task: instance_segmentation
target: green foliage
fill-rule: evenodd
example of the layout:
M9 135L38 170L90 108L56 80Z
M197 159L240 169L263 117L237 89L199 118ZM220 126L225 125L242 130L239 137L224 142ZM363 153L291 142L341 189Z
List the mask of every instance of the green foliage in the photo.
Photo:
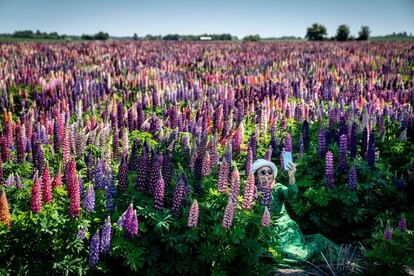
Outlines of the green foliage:
M327 35L327 32L326 27L320 24L316 23L315 23L311 25L313 26L308 27L307 30L306 35L305 37L309 40L314 41L318 41L325 40Z
M358 39L359 40L367 40L369 39L370 31L368 26L361 26L361 29L358 34L359 34Z
M337 30L336 36L336 40L341 41L345 41L349 39L350 31L348 26L346 25L340 25Z

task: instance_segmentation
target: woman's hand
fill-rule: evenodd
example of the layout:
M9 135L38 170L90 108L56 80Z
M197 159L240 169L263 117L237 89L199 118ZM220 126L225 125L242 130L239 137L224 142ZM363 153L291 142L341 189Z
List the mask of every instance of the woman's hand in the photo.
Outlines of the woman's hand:
M287 165L289 178L289 184L291 185L295 184L295 179L296 167L296 163L292 163L292 164Z

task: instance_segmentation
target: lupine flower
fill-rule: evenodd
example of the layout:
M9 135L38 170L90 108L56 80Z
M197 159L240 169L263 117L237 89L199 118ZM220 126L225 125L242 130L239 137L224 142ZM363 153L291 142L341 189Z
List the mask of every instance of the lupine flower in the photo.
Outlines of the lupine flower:
M33 185L31 193L31 208L32 212L37 213L41 212L42 205L41 202L41 186L40 181L36 174L34 179L33 181Z
M287 134L286 138L285 139L285 150L288 151L293 152L293 148L292 139L290 134Z
M164 206L165 188L165 186L164 179L163 179L161 171L159 171L158 180L155 185L154 190L154 207L155 209L162 210Z
M53 198L52 191L52 184L51 182L49 170L47 165L45 165L43 169L42 176L41 175L42 187L42 202L46 204L52 202Z
M178 176L178 180L176 186L175 185L172 203L172 213L177 217L181 217L182 213L182 202L184 195L184 182L181 176Z
M100 243L100 239L99 230L97 230L93 236L91 240L89 252L89 267L95 267L99 262Z
M368 134L366 126L363 130L361 146L361 151L360 153L361 157L365 159L366 155L367 148Z
M111 220L109 216L108 217L102 227L102 231L100 243L100 252L101 254L105 254L109 252L110 251L111 241L111 233L112 229L111 224Z
M256 158L257 139L257 132L256 129L254 133L251 137L249 142L249 146L252 151L252 159L255 160ZM231 163L230 161L229 163Z
M387 240L391 240L392 238L392 236L393 232L389 222L388 220L384 231L384 239Z
M123 218L123 223L122 221L124 231L127 238L130 239L133 237L133 216L134 212L132 203L131 203L126 212Z
M23 127L19 125L17 125L16 131L16 135L17 155L17 160L19 163L23 163L24 161L25 150L24 141L25 140Z
M229 196L233 202L237 204L238 197L240 192L240 177L239 172L236 165L234 168L231 175L230 191L230 195Z
M94 173L94 180L95 188L98 189L98 188L103 189L105 188L105 182L104 165L103 160L101 160L97 162Z
M74 218L78 217L80 214L80 195L79 180L77 175L75 175L74 180L72 184L72 194L70 198L70 215Z
M119 132L116 126L115 129L113 131L113 142L112 146L113 152L113 156L114 160L118 160L119 158Z
M307 151L308 151L310 146L309 129L309 125L307 121L308 120L304 120L302 127L303 142L304 150Z
M3 182L3 177L2 162L2 157L0 153L0 186Z
M90 184L87 190L87 193L85 198L83 202L83 207L87 212L92 213L94 212L95 208L95 192L94 188L92 184Z
M252 151L249 147L248 149L246 159L246 173L249 173L251 170L253 160L253 156ZM274 152L274 150L272 150L272 155Z
M318 130L318 151L320 156L323 157L325 156L326 152L326 136L325 131L321 126Z
M132 232L131 231L132 235L133 236L137 236L138 234L139 224L137 215L137 211L135 210L134 209L134 213L133 215L131 228Z
M405 217L403 216L402 216L399 221L398 225L398 229L402 232L406 232L407 230L407 222Z
M149 163L150 157L148 156L146 143L145 141L142 150L141 155L138 162L138 166L136 172L137 172L136 185L136 189L139 191L144 191L146 187L146 183L147 183Z
M54 178L53 177L52 186L54 188L63 186L62 185L62 181L61 170L60 165L59 167L56 174Z
M118 175L118 187L121 192L125 192L127 190L128 186L128 164L126 160L126 159L125 155L122 159L119 170Z
M76 238L79 240L84 240L86 237L87 226L86 228L85 226L80 229L78 231L76 235Z
M243 196L242 207L243 209L248 210L252 209L254 201L255 195L255 179L253 174L251 173L249 173L245 183L245 187Z
M229 197L227 203L224 214L222 222L222 227L227 229L231 228L232 224L233 224L233 220L236 208L236 205L231 198L232 197Z
M270 184L266 182L265 184L261 185L261 203L266 206L270 206L271 202L271 188Z
M199 208L199 206L197 200L195 199L192 204L190 208L187 225L189 228L193 228L198 226Z
M355 189L357 185L357 171L355 165L354 165L350 168L349 172L348 183L348 187L351 191Z
M371 131L369 139L368 156L368 165L373 169L375 166L375 142L374 131Z
M159 180L159 175L163 161L163 159L162 155L153 155L152 162L150 179L149 188L149 193L152 195L154 195L154 190L156 185Z
M16 188L19 189L24 188L24 186L22 182L21 178L16 172Z
M13 173L11 173L8 178L5 184L6 187L10 187L15 185L15 178Z
M108 177L106 178L107 182L105 189L106 198L105 203L106 208L108 211L112 211L115 207L113 200L113 197L114 199L116 193L115 186L115 175L114 171L110 170L109 172L108 170Z
M357 138L358 140L357 133L357 126L355 122L354 122L351 129L350 147L350 156L351 160L355 159L357 150Z
M261 221L262 226L266 227L270 226L271 220L271 215L267 206L265 206Z
M128 169L132 171L136 171L138 167L139 158L138 155L138 139L134 139L130 156L128 164Z
M229 172L229 165L225 159L223 157L223 159L220 165L218 175L218 186L217 188L218 192L223 193L227 191L228 180Z
M273 147L269 146L265 154L264 159L268 161L271 161L272 153L272 148Z
M347 160L346 156L347 152L347 136L344 134L343 133L340 137L340 141L339 158L339 167L340 171L345 172L347 168Z
M206 151L202 160L201 176L209 176L211 173L212 168L211 164L210 155L208 151Z
M11 218L9 210L8 202L6 196L6 195L3 189L0 189L0 223L6 224L9 227L7 228L11 228Z
M124 223L126 215L128 211L129 208L129 206L119 218L117 222L117 223L119 227L124 228ZM132 206L132 203L131 204Z
M300 136L299 143L299 155L302 159L304 152L304 141L302 133Z
M325 175L325 179L326 187L329 189L333 189L334 187L334 177L333 156L332 152L328 151L326 154L326 164Z
M163 160L162 173L165 184L167 187L171 184L173 171L172 152L173 151L168 150L166 154L164 154Z

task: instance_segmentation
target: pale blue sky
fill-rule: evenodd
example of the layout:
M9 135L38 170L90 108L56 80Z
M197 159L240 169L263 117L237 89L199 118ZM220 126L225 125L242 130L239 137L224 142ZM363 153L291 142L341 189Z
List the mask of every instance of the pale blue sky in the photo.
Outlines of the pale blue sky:
M414 0L397 0L393 1L377 0L288 0L284 1L258 0L220 0L191 1L187 0L153 0L149 1L131 0L72 0L68 1L50 0L0 0L0 33L11 33L17 30L29 29L50 32L55 31L61 34L70 34L79 35L83 33L91 34L102 30L114 36L131 36L134 32L141 36L148 34L159 34L164 35L169 33L188 34L217 33L230 33L240 38L249 34L258 34L264 37L278 37L287 35L304 36L306 32L306 28L315 22L321 23L327 27L329 37L335 35L338 25L347 24L350 28L352 35L356 36L362 25L368 25L373 36L405 31L414 33Z

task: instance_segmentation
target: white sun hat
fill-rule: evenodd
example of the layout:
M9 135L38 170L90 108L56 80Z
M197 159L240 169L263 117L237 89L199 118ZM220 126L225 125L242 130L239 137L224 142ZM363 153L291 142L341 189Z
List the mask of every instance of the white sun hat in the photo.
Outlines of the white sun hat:
M273 171L274 178L276 178L277 173L278 171L276 166L273 162L265 160L266 159L259 159L255 161L252 166L251 171L252 174L256 174L254 173L259 169L264 166L269 166Z

